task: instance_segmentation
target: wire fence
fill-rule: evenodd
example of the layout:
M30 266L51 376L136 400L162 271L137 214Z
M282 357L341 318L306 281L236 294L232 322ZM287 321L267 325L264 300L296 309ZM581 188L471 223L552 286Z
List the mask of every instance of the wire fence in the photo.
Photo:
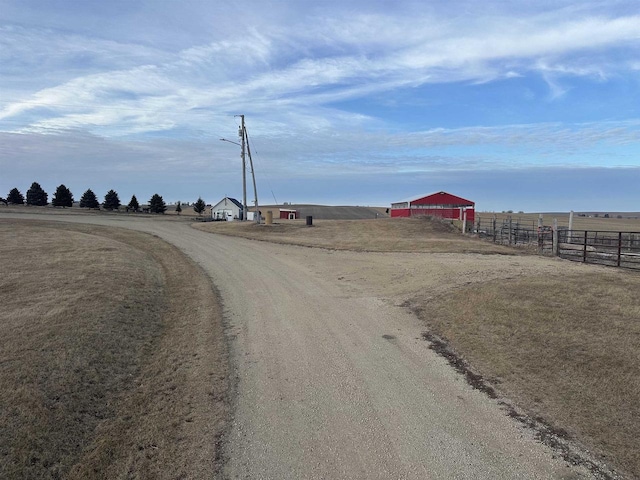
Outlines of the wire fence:
M570 230L566 227L538 225L533 222L521 222L510 217L499 221L495 218L482 218L478 217L474 226L474 232L478 237L487 239L495 243L517 247L537 249L538 253L548 255L556 255L570 260L640 270L640 232L626 232L583 230Z

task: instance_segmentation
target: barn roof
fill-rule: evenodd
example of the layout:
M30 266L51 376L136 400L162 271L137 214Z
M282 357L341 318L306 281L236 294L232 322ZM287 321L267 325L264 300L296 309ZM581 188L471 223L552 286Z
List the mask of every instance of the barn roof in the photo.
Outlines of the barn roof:
M443 191L430 194L426 194L415 196L398 201L392 203L413 203L420 200L434 204L449 204L470 205L474 205L475 202L459 197Z

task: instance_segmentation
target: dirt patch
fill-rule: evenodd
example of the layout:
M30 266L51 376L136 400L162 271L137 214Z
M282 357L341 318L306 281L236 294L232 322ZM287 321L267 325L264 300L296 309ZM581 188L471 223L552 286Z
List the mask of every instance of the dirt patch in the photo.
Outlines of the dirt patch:
M0 281L0 327L4 343L0 355L0 376L3 386L0 396L0 477L5 478L198 478L214 476L220 438L227 414L227 362L219 304L206 275L175 248L151 236L124 230L33 221L3 221L0 225L2 277Z
M498 398L494 388L487 383L482 376L473 372L467 363L450 348L448 344L436 335L430 332L423 332L421 337L430 342L429 348L433 350L445 358L452 367L459 373L465 376L467 382L474 388L483 392L491 398Z

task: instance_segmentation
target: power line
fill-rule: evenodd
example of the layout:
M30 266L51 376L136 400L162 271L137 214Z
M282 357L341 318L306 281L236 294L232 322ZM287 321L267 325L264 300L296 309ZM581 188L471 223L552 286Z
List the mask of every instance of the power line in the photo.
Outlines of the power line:
M263 178L264 178L268 185L274 199L276 205L278 205L278 203L275 195L273 191L272 185L271 185L269 179L268 181L268 176L264 176ZM254 151L256 154L256 159L258 159L259 153L254 147ZM247 131L247 143L249 143L249 136ZM257 161L256 164L258 163Z

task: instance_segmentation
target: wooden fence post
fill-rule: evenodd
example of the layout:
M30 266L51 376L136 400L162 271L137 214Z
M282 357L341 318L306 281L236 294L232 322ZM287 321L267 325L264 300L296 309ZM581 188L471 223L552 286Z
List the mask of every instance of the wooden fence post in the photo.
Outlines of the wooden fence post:
M510 215L508 218L508 226L509 230L508 235L508 243L510 247L512 244L512 218Z
M568 234L568 238L567 242L570 243L571 243L572 239L571 241L573 227L573 223L574 213L572 209L570 212L569 219Z
M559 252L558 229L558 223L557 218L553 218L553 228L552 233L553 237L552 242L552 255L557 256Z
M543 252L543 244L544 240L543 233L543 215L539 213L538 224L538 232L537 230L538 238L538 254L542 254Z
M496 219L496 215L494 215L493 218L492 222L493 226L493 243L496 243L497 236L496 225L497 221Z

